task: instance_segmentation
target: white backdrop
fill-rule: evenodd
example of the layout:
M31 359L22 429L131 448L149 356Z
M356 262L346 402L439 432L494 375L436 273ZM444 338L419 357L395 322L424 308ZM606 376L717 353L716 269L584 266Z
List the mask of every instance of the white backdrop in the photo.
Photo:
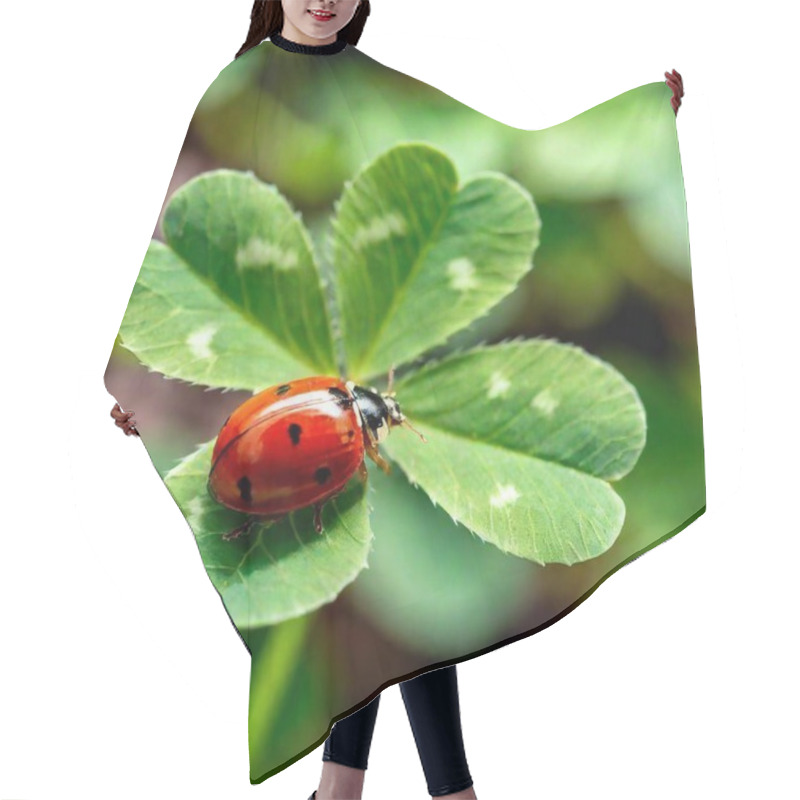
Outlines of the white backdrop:
M798 553L796 394L789 389L796 363L797 185L794 69L788 61L792 28L775 0L748 7L697 0L540 3L410 0L376 1L359 48L383 63L419 78L493 117L527 130L551 126L677 67L687 88L678 122L688 206L705 421L708 512L685 531L613 576L572 614L540 634L458 666L464 737L478 798L629 799L797 798L797 603L792 580ZM142 443L114 428L103 373L192 115L203 93L245 39L251 0L113 3L83 0L71 3L5 4L2 11L4 210L2 306L5 525L0 540L0 799L261 798L304 800L318 784L321 749L259 786L249 784L247 741L249 660L204 571L186 522L154 471ZM399 690L392 686L382 697L363 798L391 800L428 797Z

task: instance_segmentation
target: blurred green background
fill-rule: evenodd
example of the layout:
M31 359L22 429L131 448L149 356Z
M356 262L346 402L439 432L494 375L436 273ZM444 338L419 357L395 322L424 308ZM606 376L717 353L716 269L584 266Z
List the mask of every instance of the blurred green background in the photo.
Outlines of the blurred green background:
M204 96L194 115L166 197L195 175L216 168L252 169L261 180L276 184L309 226L324 271L330 262L325 241L334 205L346 182L370 159L400 141L426 141L443 149L456 164L462 180L485 169L503 172L530 190L542 218L541 242L533 268L514 292L488 315L430 355L485 341L542 336L576 344L614 365L638 390L647 413L647 444L635 469L614 486L628 508L623 532L608 553L585 564L539 566L504 554L458 525L396 473L388 478L369 464L374 546L367 569L333 603L304 618L247 633L254 660L250 715L254 778L297 756L298 743L316 747L330 719L371 698L390 675L397 681L426 666L455 661L546 624L582 599L619 565L680 529L705 508L701 402L685 201L670 89L660 82L637 88L550 129L532 132L506 126L405 75L386 69L357 51L342 55L334 71L263 44L225 68ZM105 377L115 396L139 418L148 450L161 476L200 443L214 438L226 417L248 395L189 385L149 372L117 342ZM280 728L286 752L269 735Z

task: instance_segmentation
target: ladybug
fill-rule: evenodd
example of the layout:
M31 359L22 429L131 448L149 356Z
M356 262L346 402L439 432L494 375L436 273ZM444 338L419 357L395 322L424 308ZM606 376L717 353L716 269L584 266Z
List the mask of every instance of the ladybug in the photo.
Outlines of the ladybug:
M388 474L391 467L378 451L378 444L385 440L392 427L403 425L425 438L410 425L391 392L393 370L389 375L389 391L383 393L329 376L314 376L272 386L251 397L235 410L221 428L214 446L208 484L209 495L224 506L257 517L276 520L295 510L313 505L315 531L322 533L321 513L323 504L342 491L355 472L366 481L365 453ZM227 540L244 533L255 521L252 517L248 522L223 536Z

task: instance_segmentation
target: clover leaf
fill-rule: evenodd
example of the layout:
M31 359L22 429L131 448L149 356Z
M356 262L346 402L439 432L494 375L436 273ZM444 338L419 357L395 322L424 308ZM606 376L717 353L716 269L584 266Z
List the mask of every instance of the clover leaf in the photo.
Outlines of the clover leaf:
M277 190L248 173L220 169L198 176L173 194L164 215L164 243L151 242L121 329L121 340L145 365L170 377L214 387L256 390L311 374L337 375L337 351L342 353L348 378L361 382L421 358L497 305L530 269L539 240L540 218L529 192L505 175L485 171L461 184L453 162L439 148L412 142L395 146L364 167L346 186L334 212L329 239L331 285L300 216ZM482 346L433 361L402 375L394 388L404 413L428 440L424 443L402 428L381 446L403 475L472 534L507 554L541 563L577 563L608 550L621 530L626 508L609 484L631 471L645 443L645 414L635 389L612 367L575 346L535 338ZM215 502L206 491L213 441L202 444L166 475L166 484L191 525L209 575L239 629L276 624L329 603L367 566L373 539L366 496L372 492L356 478L324 507L322 536L313 530L311 509L300 509L278 522L257 522L244 537L230 541L221 537L247 518Z
M413 416L413 424L429 439L424 449L408 436L392 436L383 446L411 480L462 524L505 552L543 564L555 562L570 564L596 557L611 547L624 522L625 504L608 484L630 472L645 443L645 415L637 391L614 368L578 348L548 340L527 340L482 347L428 364L396 385L397 394Z
M254 525L249 534L227 541L219 534L236 528L247 519L246 515L226 508L213 500L205 489L211 465L213 441L204 444L169 472L167 482L170 492L187 518L196 538L201 557L212 582L222 596L228 611L238 628L243 629L273 624L304 614L334 600L344 586L351 582L365 568L372 538L366 501L366 486L353 479L342 493L326 504L323 510L324 533L318 534L314 529L312 508L303 509L278 522Z
M438 149L406 143L393 148L366 167L345 190L333 221L334 277L341 314L342 335L350 377L358 381L387 372L393 364L403 364L446 339L483 314L505 297L532 266L531 258L539 242L540 219L529 193L521 185L498 173L484 173L459 186L454 164Z
M283 381L286 375L303 375L309 372L334 373L336 369L333 339L322 279L309 235L300 218L273 186L262 183L252 173L218 170L200 175L174 192L163 215L163 231L166 245L151 241L120 330L123 344L148 366L168 376L212 387L255 390Z

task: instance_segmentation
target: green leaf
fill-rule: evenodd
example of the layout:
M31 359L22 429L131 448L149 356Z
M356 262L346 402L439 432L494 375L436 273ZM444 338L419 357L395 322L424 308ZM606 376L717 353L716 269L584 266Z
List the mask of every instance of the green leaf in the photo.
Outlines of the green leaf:
M610 547L623 527L625 504L608 484L630 472L644 447L646 426L644 409L634 387L612 367L577 347L546 340L527 340L479 348L429 364L397 383L396 394L402 410L429 441L423 443L408 431L397 431L382 445L409 477L458 522L504 551L540 563L576 563L598 556Z
M275 523L255 523L248 533L227 542L221 536L246 522L246 515L230 510L213 500L206 489L214 441L202 445L165 476L165 483L187 520L195 536L204 565L237 628L245 629L274 624L302 615L332 601L365 568L373 537L369 525L365 486L355 477L341 494L326 503L323 510L323 533L317 534L313 525L313 508L302 509Z
M393 148L368 165L345 189L332 224L332 243L336 292L342 314L342 333L349 376L359 381L388 371L393 364L402 364L443 341L486 312L513 290L522 276L529 271L539 239L540 219L529 192L500 173L482 173L459 187L455 166L443 152L426 144L408 143Z
M151 242L121 327L122 342L147 366L170 377L207 385L256 391L293 376L311 373L338 374L323 285L308 234L300 218L273 186L262 183L251 174L219 169L192 179L174 193L165 211L163 229L167 245Z
M370 469L370 485L374 487L377 499L370 517L376 536L369 569L363 572L348 591L349 596L367 618L393 641L436 659L449 657L455 651L468 653L509 634L509 623L519 612L520 598L530 593L535 582L536 567L527 560L509 557L454 523L442 508L434 506L424 492L411 486L399 468L387 476L379 468Z

